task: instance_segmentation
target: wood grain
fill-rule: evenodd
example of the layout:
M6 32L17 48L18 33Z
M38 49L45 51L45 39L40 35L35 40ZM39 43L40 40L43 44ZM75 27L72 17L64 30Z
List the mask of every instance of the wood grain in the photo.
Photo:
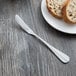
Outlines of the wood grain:
M0 0L0 76L76 76L76 35L70 35L64 34L60 32L57 31L48 25L44 19L42 15L40 7L41 3L41 0ZM71 61L67 64L64 64L59 61L46 46L39 41L33 37L29 35L23 31L22 30L14 20L15 14L21 15L20 16L29 26L29 27L33 29L35 33L36 33L45 40L49 43L55 47L59 49L70 56L71 57Z

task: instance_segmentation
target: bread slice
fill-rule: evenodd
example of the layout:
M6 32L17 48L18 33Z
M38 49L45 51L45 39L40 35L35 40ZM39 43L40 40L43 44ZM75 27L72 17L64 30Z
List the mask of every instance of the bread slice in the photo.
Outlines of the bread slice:
M46 3L48 11L55 17L58 18L60 18L61 20L62 16L62 8L67 4L68 0L46 0Z
M69 1L66 5L62 10L63 18L66 22L70 23L74 23L72 24L76 23L76 0L69 0Z

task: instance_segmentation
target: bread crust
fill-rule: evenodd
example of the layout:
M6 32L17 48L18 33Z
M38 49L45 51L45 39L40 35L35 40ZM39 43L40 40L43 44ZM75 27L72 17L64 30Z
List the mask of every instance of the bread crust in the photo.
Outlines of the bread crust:
M62 13L61 11L61 16L58 15L51 10L53 9L48 6L48 0L46 0L46 3L48 11L55 17L59 19L62 19L63 18ZM66 0L64 4L62 5L63 7L62 8L67 4L68 0ZM62 12L62 9L61 10Z
M68 17L67 14L67 8L70 2L70 0L68 0L67 4L62 8L62 12L63 20L68 23L71 24L75 24L76 22L71 21Z

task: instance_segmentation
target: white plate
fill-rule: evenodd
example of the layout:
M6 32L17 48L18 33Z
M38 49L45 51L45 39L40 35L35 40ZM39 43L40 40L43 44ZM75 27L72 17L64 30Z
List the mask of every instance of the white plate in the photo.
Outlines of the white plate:
M72 34L76 34L76 24L70 24L66 23L62 20L60 20L52 16L48 11L46 7L46 0L42 0L41 7L42 14L44 18L49 24L49 25L58 30L65 33Z

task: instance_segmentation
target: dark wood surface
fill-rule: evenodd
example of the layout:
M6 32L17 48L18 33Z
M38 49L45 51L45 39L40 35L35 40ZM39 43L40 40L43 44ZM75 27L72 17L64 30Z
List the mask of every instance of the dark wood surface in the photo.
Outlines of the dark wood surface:
M59 32L54 29L48 25L42 16L40 7L41 1L42 0L0 0L0 76L76 76L76 35L70 35ZM68 64L64 64L57 59L47 47L38 40L24 32L15 21L14 16L15 18L15 14L21 15L20 16L34 31L36 33L45 40L52 45L63 52L70 56L71 59L69 63Z

